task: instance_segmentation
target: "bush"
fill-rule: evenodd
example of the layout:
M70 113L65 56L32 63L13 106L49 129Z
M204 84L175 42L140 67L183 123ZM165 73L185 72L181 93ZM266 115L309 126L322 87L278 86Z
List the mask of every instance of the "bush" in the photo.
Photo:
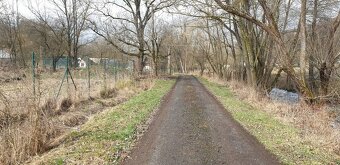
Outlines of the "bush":
M57 105L56 101L52 99L48 99L42 107L41 106L42 115L47 116L54 116L56 114L55 110L57 109Z
M110 89L104 89L100 91L100 94L101 98L105 99L110 98L116 97L117 93L117 92L116 88L112 88Z
M64 98L61 103L60 107L60 111L63 112L67 112L72 105L73 103L71 99L69 98Z

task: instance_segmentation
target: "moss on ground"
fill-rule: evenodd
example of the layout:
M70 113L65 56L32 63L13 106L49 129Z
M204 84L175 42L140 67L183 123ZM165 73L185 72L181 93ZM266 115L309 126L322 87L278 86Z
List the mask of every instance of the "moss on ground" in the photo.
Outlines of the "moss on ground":
M276 155L283 164L331 164L340 164L339 160L336 160L337 156L321 148L317 148L304 141L299 135L299 130L292 126L283 124L265 112L256 108L234 96L234 94L225 86L220 85L201 78L200 80L218 99L224 106L241 125L261 142L269 150Z

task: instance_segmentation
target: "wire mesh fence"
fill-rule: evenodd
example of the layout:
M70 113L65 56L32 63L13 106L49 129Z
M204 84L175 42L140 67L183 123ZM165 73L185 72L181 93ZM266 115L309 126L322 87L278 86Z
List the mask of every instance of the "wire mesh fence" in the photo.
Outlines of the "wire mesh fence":
M10 78L8 82L3 82L0 89L11 103L11 105L16 105L23 104L29 100L37 99L37 102L42 105L49 100L54 100L54 102L59 103L66 98L73 100L78 101L100 96L100 92L114 88L117 83L122 80L130 80L133 75L133 62L127 59L105 58L93 58L89 57L79 58L77 62L79 64L76 68L70 65L72 61L65 57L60 58L57 62L56 70L53 69L53 60L48 58L41 60L36 54L32 53L32 61L30 66L28 69L17 71L23 73L16 73L13 71L13 77L24 75L25 78L20 78L19 82L14 78ZM18 106L18 111L25 111L23 106Z
M0 63L0 96L0 151L0 164L21 164L31 156L41 152L50 147L54 139L86 122L91 115L102 111L107 107L111 107L122 102L137 93L137 88L140 84L132 82L133 72L133 62L127 59L105 58L79 58L76 62L80 65L76 67L70 65L73 61L66 57L57 63L58 67L54 71L53 62L49 64L49 60L39 58L39 54L31 53L31 61L28 68L21 68L9 66L5 66L5 63ZM107 91L114 91L115 96L103 98L102 93L107 94ZM135 89L125 89L130 87ZM14 152L5 152L9 150Z
M85 93L89 97L98 93L98 90L106 90L114 87L119 80L132 78L131 77L133 70L132 66L132 62L127 60L121 60L109 58L85 58L79 60L79 66L78 68L68 72L67 69L68 67L64 68L65 72L63 79L60 83L60 87L57 93L56 98L58 98L60 93L77 93L80 95L85 96ZM65 87L63 87L66 79ZM60 91L63 89L65 91Z

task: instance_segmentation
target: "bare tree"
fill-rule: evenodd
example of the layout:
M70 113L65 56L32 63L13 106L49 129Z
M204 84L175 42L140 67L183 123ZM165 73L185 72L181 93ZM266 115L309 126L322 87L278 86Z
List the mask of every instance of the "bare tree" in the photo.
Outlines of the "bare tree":
M176 2L173 0L168 1L154 0L121 0L123 1L107 0L109 1L104 1L103 5L96 6L97 10L102 16L106 17L106 21L102 25L98 22L93 21L93 31L104 38L112 45L123 53L128 55L137 57L138 61L138 73L141 74L145 65L146 59L146 45L145 30L153 14L157 12L174 4ZM112 11L113 8L117 9L116 11Z
M305 77L306 66L306 62L307 58L306 59L307 51L306 49L307 45L307 38L306 33L307 29L306 24L307 4L307 0L301 0L301 5L300 22L300 39L301 43L300 62L300 80L303 82L301 83L307 85Z
M162 20L156 21L154 17L156 16L153 16L153 18L150 32L146 31L148 32L147 38L149 38L147 42L146 41L147 49L147 53L149 57L151 57L153 64L154 68L153 68L155 76L158 76L159 69L161 60L166 58L169 54L167 52L167 47L165 44L170 40L168 39L172 37L172 32L168 24L167 24Z
M314 98L313 92L310 89L304 80L298 75L294 69L292 63L288 60L292 58L288 48L284 41L283 35L280 32L274 13L276 13L268 6L268 2L264 0L258 0L258 2L264 15L265 21L259 20L255 15L251 15L241 10L239 10L229 3L223 2L219 0L214 0L223 10L231 14L235 15L248 21L254 24L263 30L268 34L269 34L284 57L283 56L281 64L284 70L294 82L297 86L300 92L304 94L308 98Z
M3 38L2 42L3 46L1 47L9 49L10 51L11 58L14 63L20 62L21 66L26 66L24 55L22 51L22 36L20 32L20 25L19 27L20 21L20 16L17 9L16 8L17 11L14 10L14 6L12 6L9 4L1 0L0 5L1 10L0 17L0 27L3 34Z
M62 19L55 19L54 20L52 16L47 15L46 11L45 10L47 9L40 8L39 3L42 3L37 1L36 0L36 4L31 3L29 7L30 11L35 15L35 20L33 25L35 30L40 34L39 37L40 39L38 40L40 45L45 51L52 59L52 67L55 72L56 70L57 66L57 62L67 51L67 47L66 28L67 27L63 26L63 22Z
M221 34L216 37L220 40L216 43L222 43L217 50L224 50L221 52L214 52L213 55L220 54L217 58L211 58L221 62L218 66L212 67L211 62L210 63L212 69L219 72L220 77L223 77L227 69L225 69L227 61L231 56L232 60L232 77L243 80L255 87L266 88L270 85L270 76L275 64L277 56L272 56L273 50L268 48L269 46L273 46L273 38L257 26L246 20L238 17L234 15L223 12L220 6L213 1L207 0L195 0L191 1L184 1L185 6L191 7L196 12L185 12L179 11L179 13L189 16L197 17L199 18L206 19L222 26L216 30ZM264 13L259 12L261 9L258 3L249 1L233 1L235 9L242 11L255 18L265 18ZM275 10L274 16L276 17L280 16L278 11L281 1L274 1L270 4ZM224 57L225 61L222 60Z
M72 63L73 67L77 67L77 60L79 48L87 43L81 42L82 35L88 28L88 20L92 13L90 6L91 6L91 0L83 0L79 1L73 0L49 0L45 2L37 0L33 1L30 0L30 9L36 17L36 19L45 24L48 29L53 31L54 36L59 38L59 43L64 42L66 43L65 54L66 52L68 56L73 58ZM53 6L47 13L46 9L40 8L39 9L40 5L46 3ZM53 29L57 27L55 26L58 21L58 27L64 36L60 36L60 34L57 34Z
M320 83L319 86L324 96L327 94L332 75L335 69L335 64L339 58L338 40L339 14L338 0L299 0L301 1L291 0L285 1L279 0L269 1L263 0L251 1L247 0L243 1L226 1L214 0L213 2L208 0L192 0L190 1L183 1L182 6L186 7L185 11L181 10L181 7L177 8L176 13L217 22L218 22L224 27L216 30L223 34L223 40L219 39L218 43L223 43L226 51L221 53L216 51L206 52L211 69L217 73L221 65L212 61L221 61L219 54L228 59L230 53L233 60L233 70L237 70L239 79L243 80L255 87L259 87L269 89L276 83L282 71L287 74L287 84L291 84L290 81L294 84L294 88L304 95L307 100L315 100L317 92L317 77L319 76ZM214 35L214 30L208 28L208 36L209 40L215 40L218 35ZM273 81L271 80L273 68L279 69ZM307 69L309 72L309 81L307 81ZM315 68L319 70L319 75L314 71ZM209 43L212 46L214 42ZM227 50L230 46L230 52ZM213 46L209 49L213 50Z

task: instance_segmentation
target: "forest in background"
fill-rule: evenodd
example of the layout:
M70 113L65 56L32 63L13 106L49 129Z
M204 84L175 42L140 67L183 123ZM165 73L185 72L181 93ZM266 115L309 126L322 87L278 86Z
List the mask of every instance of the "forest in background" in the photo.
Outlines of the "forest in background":
M23 15L9 2L2 0L0 16L1 40L1 48L9 53L11 62L20 67L29 67L32 50L47 57L51 57L55 64L62 56L68 56L73 59L72 66L77 68L77 59L81 56L123 58L135 61L135 72L141 75L146 66L152 67L154 75L158 75L159 70L166 72L176 71L186 73L197 70L202 74L206 73L230 80L242 81L261 91L270 89L277 86L300 93L310 102L329 100L338 100L339 71L339 27L340 23L339 0L276 0L272 1L260 0L256 1L242 0L225 1L213 0L200 0L182 1L178 0L164 1L130 0L114 1L86 0L79 1L71 0L29 0L25 4L33 16L27 18Z

